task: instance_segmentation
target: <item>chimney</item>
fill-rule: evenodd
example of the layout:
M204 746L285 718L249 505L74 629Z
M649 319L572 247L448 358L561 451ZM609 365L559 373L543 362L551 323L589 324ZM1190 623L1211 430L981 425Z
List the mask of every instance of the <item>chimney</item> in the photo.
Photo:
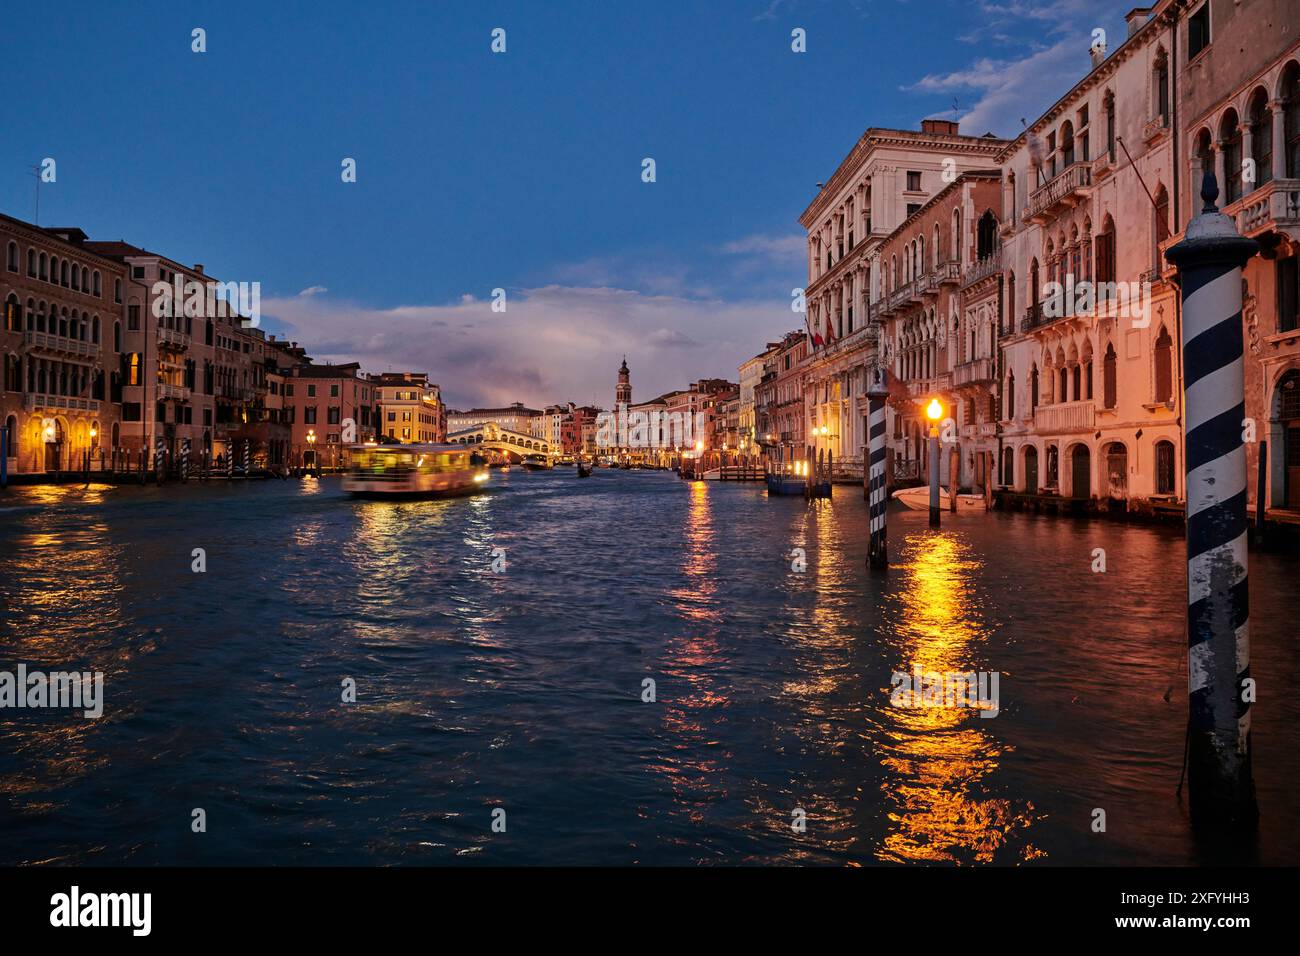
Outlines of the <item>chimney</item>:
M921 132L938 135L958 135L959 122L936 119L923 119L921 122Z
M203 274L204 272L204 265L201 263L195 263L193 268L196 273Z
M1102 64L1106 57L1106 43L1102 38L1094 42L1090 48L1091 62L1094 69Z
M1128 36L1131 37L1146 23L1152 8L1134 8L1126 14L1125 19L1128 31Z

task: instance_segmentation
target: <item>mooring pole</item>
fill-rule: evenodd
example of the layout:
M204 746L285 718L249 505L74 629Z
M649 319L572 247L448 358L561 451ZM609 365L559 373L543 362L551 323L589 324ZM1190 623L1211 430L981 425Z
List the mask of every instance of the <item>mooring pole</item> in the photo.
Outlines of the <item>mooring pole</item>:
M868 554L868 563L871 568L884 569L888 564L885 471L886 449L885 444L886 422L886 399L888 394L885 384L885 369L876 365L872 370L872 381L868 393L868 470L867 487L870 536Z
M7 488L7 469L8 447L9 437L7 425L0 425L0 489Z
M1217 210L1218 187L1212 171L1206 170L1201 191L1204 208L1188 225L1184 240L1168 250L1165 257L1178 268L1183 308L1183 358L1185 401L1186 538L1188 570L1188 661L1189 689L1188 780L1193 823L1223 827L1253 824L1257 814L1251 767L1249 644L1248 628L1247 471L1243 435L1245 407L1242 313L1242 267L1257 251L1257 242L1240 236L1232 220Z
M960 446L954 445L951 451L949 462L949 473L950 483L949 487L950 497L949 509L950 513L957 513L957 491L960 478Z
M939 528L940 524L939 459L939 432L937 423L932 422L930 427L928 443L929 471L929 523L931 527Z
M189 460L191 446L190 439L187 437L182 439L182 443L180 469L180 479L183 483L187 481Z

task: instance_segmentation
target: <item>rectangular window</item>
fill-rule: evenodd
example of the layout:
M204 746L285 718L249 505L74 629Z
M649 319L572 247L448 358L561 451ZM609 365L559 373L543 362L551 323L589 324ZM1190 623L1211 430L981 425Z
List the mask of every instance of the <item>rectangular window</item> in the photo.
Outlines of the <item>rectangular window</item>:
M1277 261L1276 268L1278 295L1278 332L1288 332L1300 329L1300 257L1293 256Z
M341 420L340 409L338 406L330 406L328 409L328 424L333 425L339 425Z
M921 171L907 171L907 191L921 191Z
M336 383L335 385L331 385L331 390L330 397L339 397L339 387Z
M922 208L921 204L913 203L908 203L906 209L906 214L909 218Z
M122 405L122 417L123 421L134 422L140 421L141 411L141 407L139 403L131 402L124 402Z
M1188 18L1188 60L1194 59L1203 49L1209 46L1211 41L1210 30L1210 4L1208 0L1197 11Z
M316 406L306 406L304 409L304 424L315 424L317 419L317 411Z
M128 307L128 331L139 331L140 327L140 309L138 305L133 304Z
M307 393L308 397L316 397L316 385L307 385Z

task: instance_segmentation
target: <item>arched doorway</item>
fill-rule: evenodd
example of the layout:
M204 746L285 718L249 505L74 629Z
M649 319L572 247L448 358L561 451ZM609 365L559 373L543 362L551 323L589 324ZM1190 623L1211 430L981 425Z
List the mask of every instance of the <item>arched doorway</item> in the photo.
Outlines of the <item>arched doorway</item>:
M1038 456L1036 448L1032 445L1025 446L1024 457L1025 491L1028 494L1038 494Z
M1011 448L1002 448L1002 483L1008 488L1014 488L1014 455Z
M11 415L6 418L6 428L7 442L5 454L7 458L13 460L15 463L19 456L19 439L17 421L15 416ZM16 467L9 470L16 470Z
M1091 497L1090 479L1090 453L1088 447L1083 444L1077 444L1071 451L1072 497L1079 499L1085 499Z
M1107 493L1109 497L1118 499L1127 497L1127 451L1124 445L1116 441L1106 446L1105 455Z
M49 471L59 471L66 435L62 419L44 419L41 426L44 445L44 470Z

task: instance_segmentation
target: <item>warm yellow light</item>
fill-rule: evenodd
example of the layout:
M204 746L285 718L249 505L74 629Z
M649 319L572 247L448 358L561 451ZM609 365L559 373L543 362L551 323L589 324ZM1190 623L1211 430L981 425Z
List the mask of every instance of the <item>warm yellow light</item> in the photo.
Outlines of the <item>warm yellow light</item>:
M695 449L697 452L701 452L704 448L704 444L703 444L702 440L696 442Z
M820 431L823 436L828 435L828 426L822 425Z
M937 399L932 399L927 407L926 412L929 419L936 422L943 416L943 407Z

